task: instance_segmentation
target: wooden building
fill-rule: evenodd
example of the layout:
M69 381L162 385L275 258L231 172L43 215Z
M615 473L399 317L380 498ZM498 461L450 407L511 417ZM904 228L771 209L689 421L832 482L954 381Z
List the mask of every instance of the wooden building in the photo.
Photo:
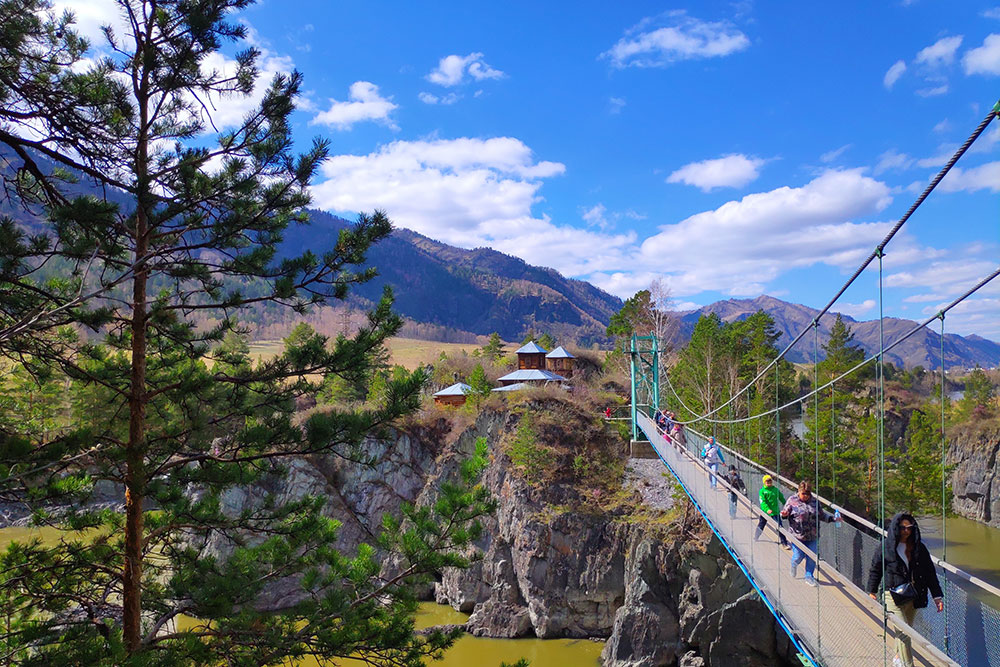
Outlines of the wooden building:
M458 382L435 393L433 397L436 404L458 406L464 405L466 401L466 394L471 391L471 387L466 383Z
M540 369L544 370L546 367L545 357L547 351L536 343L531 341L516 351L518 359L518 369L524 370L529 369Z
M574 370L575 357L561 346L548 353L545 358L546 364L546 369L561 375L567 378L572 378Z

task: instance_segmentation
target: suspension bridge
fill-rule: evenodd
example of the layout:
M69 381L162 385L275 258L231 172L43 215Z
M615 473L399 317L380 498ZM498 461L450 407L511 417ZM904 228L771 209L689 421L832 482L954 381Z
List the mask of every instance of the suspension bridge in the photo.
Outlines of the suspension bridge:
M941 396L945 396L944 339L946 314L999 276L1000 268L987 275L948 305L895 340L886 341L883 330L883 256L890 241L1000 111L999 101L881 242L813 320L772 361L729 400L702 414L689 408L673 388L668 373L662 371L658 339L634 334L631 340L631 420L633 445L646 442L670 471L792 641L803 664L821 667L894 665L897 638L909 637L915 666L1000 667L1000 589L948 562L944 515L946 484L942 473L942 529L945 552L931 557L943 590L944 610L938 613L933 603L917 613L912 626L887 609L882 599L871 599L865 587L873 557L884 549L886 534L882 527L815 493L819 504L830 512L840 511L842 522L821 524L815 551L784 530L785 537L817 562L815 587L791 570L791 553L780 547L775 521L767 519L767 527L758 539L757 524L763 514L756 502L765 475L770 475L787 498L796 492L797 482L780 475L780 442L774 443L779 468L775 471L718 441L729 465L734 464L747 488L747 494L736 493L720 475L714 485L700 454L709 437L696 430L701 425L735 424L760 419L781 420L782 411L810 400L870 363L875 363L878 423L877 441L879 500L876 519L883 526L891 515L885 503L885 389L881 363L886 353L935 321L940 321L941 353ZM814 363L818 361L819 321L867 268L878 266L879 352L821 386L817 375L811 392L757 414L732 418L734 402L770 372L778 373L778 362L812 330ZM660 387L665 385L692 418L677 421L684 426L684 438L670 437L652 419L661 406ZM945 420L942 400L941 425L941 463L945 470ZM819 489L819 435L815 439L815 489Z

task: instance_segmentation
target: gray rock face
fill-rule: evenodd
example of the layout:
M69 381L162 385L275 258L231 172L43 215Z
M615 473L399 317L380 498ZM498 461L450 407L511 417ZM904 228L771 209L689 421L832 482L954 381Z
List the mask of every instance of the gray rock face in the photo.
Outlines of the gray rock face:
M973 430L969 428L961 428L949 434L949 446L946 460L949 465L955 466L951 481L953 493L953 509L960 515L995 526L1000 526L1000 450L1000 430Z

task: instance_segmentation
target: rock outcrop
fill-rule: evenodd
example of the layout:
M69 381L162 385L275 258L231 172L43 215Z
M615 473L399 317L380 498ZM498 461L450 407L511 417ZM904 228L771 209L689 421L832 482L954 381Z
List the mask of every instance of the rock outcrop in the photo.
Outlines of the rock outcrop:
M966 426L949 433L949 444L946 463L954 468L951 479L954 511L962 516L995 526L1000 527L1000 455L1000 428L975 428Z

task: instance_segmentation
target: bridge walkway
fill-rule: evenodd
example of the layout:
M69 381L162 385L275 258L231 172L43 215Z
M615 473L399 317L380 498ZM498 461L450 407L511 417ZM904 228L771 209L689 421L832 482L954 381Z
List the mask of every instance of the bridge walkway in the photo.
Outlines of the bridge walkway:
M755 499L738 494L734 515L730 517L730 493L725 482L719 477L716 490L711 487L707 469L699 459L700 443L688 441L686 447L679 447L666 440L649 417L638 411L637 425L647 437L659 457L675 476L781 623L814 663L826 667L892 665L896 634L903 632L910 636L915 664L923 666L958 665L929 641L894 616L884 625L882 607L820 556L816 571L817 587L810 586L803 579L804 563L799 564L797 578L790 573L791 552L781 548L772 521L758 541L754 539L758 518L761 514ZM823 523L820 531L840 530L836 524Z

